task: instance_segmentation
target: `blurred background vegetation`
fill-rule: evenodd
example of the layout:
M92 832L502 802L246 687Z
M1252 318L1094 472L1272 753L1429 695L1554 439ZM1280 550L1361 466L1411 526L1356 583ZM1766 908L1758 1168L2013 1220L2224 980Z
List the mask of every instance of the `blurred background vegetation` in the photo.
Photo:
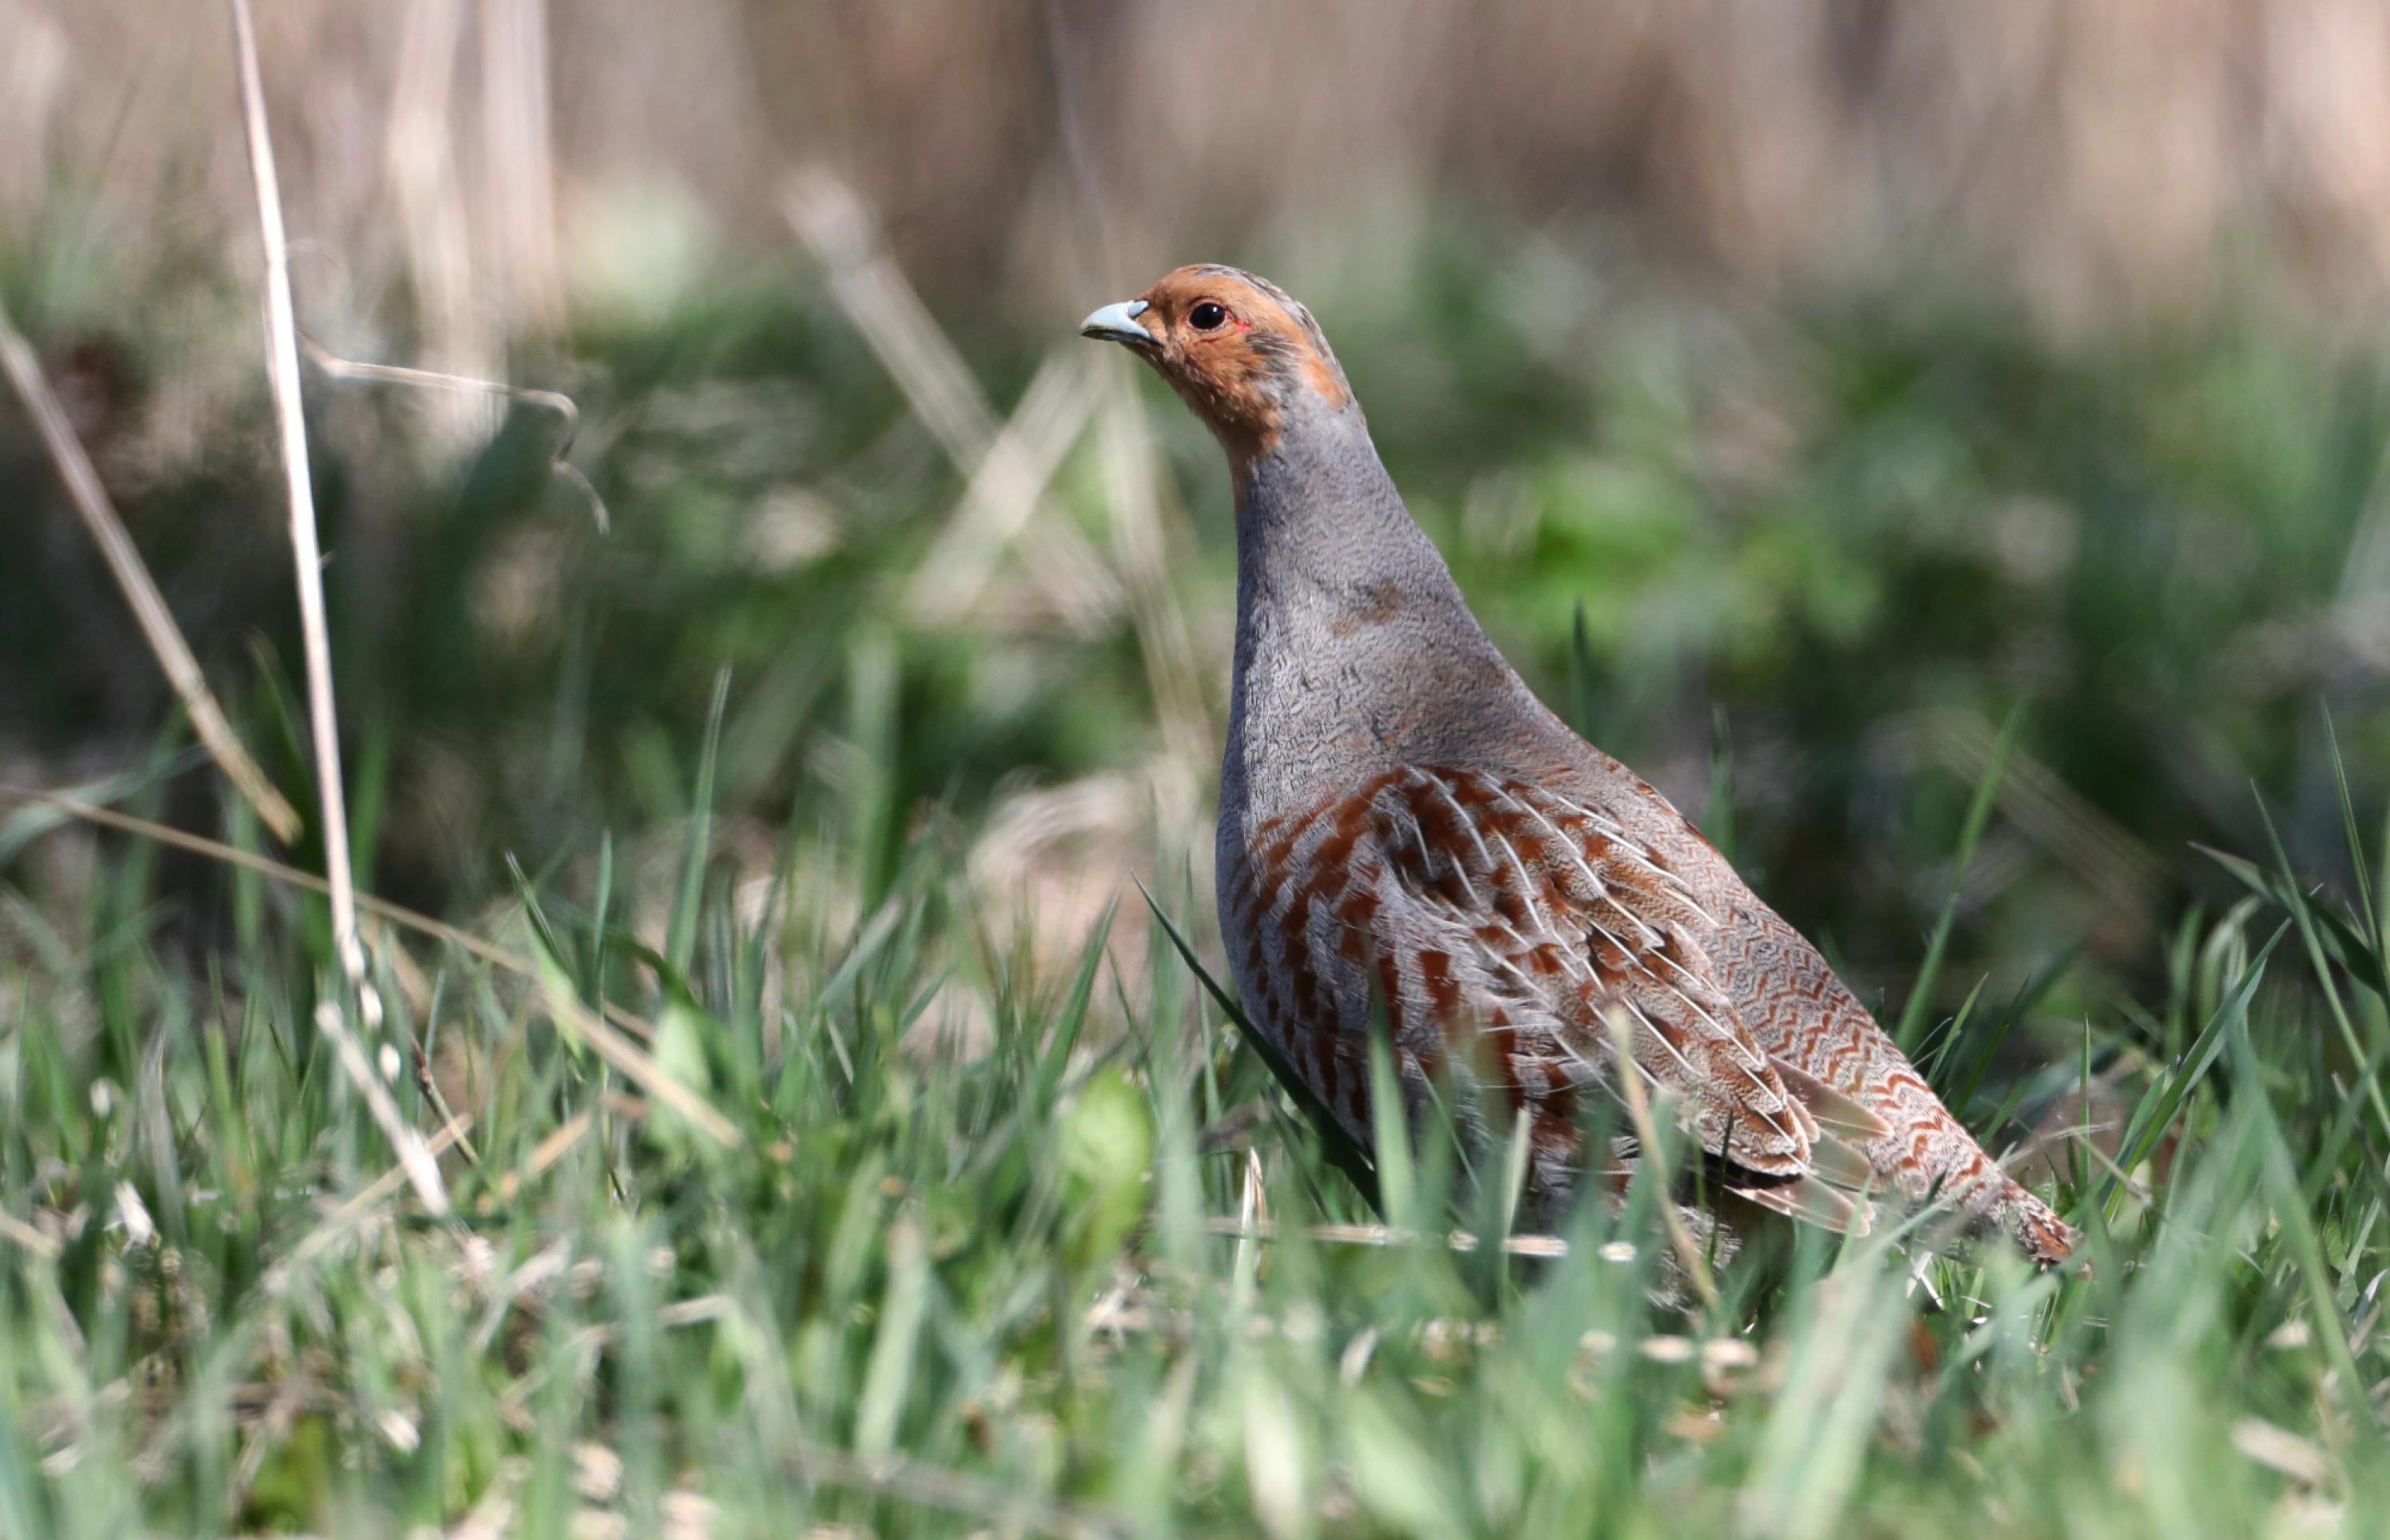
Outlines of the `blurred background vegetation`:
M1714 825L1766 892L1876 996L1911 976L1967 797L2011 709L2030 713L1944 986L2079 956L2052 1020L2154 956L2146 941L2209 882L2189 842L2259 847L2255 783L2308 872L2344 859L2320 747L2329 705L2366 798L2390 749L2390 516L2381 325L2390 303L2390 14L2361 0L2011 6L1253 4L766 4L418 0L376 7L266 5L261 24L306 332L333 353L565 390L583 412L572 455L611 510L611 533L556 473L551 415L310 373L342 705L375 887L436 909L506 892L504 854L570 870L610 828L675 851L713 677L733 670L721 775L723 881L752 880L816 806L861 817L856 905L939 808L978 887L1066 956L1124 871L1201 869L1233 599L1226 484L1208 442L1150 381L1072 337L1074 317L1184 260L1230 260L1279 276L1324 317L1401 483L1499 639L1563 712ZM293 607L255 334L256 251L221 18L206 7L0 0L0 292L34 337L210 675L261 725L295 666ZM146 763L172 701L27 426L0 417L0 779L58 787ZM87 843L8 841L5 874L64 913L92 869ZM215 790L195 775L173 790L178 815L214 823ZM206 930L212 879L193 868L178 922ZM287 725L276 773L305 785Z
M1614 3L682 0L260 0L263 58L291 235L360 885L468 926L473 945L371 938L405 1117L449 1138L456 1224L412 1207L307 1021L336 974L321 908L247 872L61 819L13 791L45 787L271 852L203 759L30 423L0 400L0 1529L496 1533L515 1499L546 1534L614 1500L648 1534L686 1486L776 1535L807 1513L907 1532L944 1508L996 1529L1554 1533L1875 1533L2319 1532L2390 1497L2378 1451L2390 971L2359 850L2390 789L2390 12L2370 0ZM1531 1271L1400 1238L1452 1221L1433 1147L1385 1249L1299 1227L1364 1218L1142 919L1105 927L1133 872L1208 946L1210 819L1232 616L1233 542L1217 450L1133 361L1074 337L1077 317L1194 259L1253 266L1305 298L1333 338L1396 477L1497 639L1561 712L1668 791L1890 1018L1930 979L1929 1028L1989 982L1935 1081L1997 1149L2032 1141L2101 1259L2097 1279L1921 1265L1808 1248L1785 1288L1741 1269L1687 1336L1642 1337L1651 1197L1576 1215L1568 1264ZM132 0L0 0L0 301L28 334L241 735L315 823L284 501L258 340L260 255L222 11ZM559 1028L564 996L611 1008L743 1141L717 1155ZM361 379L324 359L413 366L569 393L578 431L538 404ZM1960 873L1971 798L1996 783L1998 807ZM1921 968L1946 904L1957 917L1945 966ZM539 983L475 967L498 943Z

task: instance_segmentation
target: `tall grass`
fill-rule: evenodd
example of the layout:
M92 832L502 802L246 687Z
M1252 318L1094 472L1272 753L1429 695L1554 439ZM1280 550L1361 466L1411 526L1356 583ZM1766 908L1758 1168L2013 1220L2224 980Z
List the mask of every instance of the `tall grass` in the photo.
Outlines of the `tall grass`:
M2088 357L2036 351L2011 316L1718 310L1638 287L1573 244L1440 236L1350 266L1336 332L1401 481L1531 674L1570 678L1582 724L1674 786L1729 711L1748 759L1715 758L1709 827L1876 994L1944 1095L2088 1229L2088 1270L2035 1276L1998 1248L1943 1256L1928 1226L1850 1241L1791 1231L1721 1268L1690 1308L1651 1303L1689 1249L1654 1182L1521 1237L1503 1176L1389 1129L1373 1161L1320 1137L1202 974L1201 785L1229 558L1217 476L1214 447L1053 339L971 314L946 338L858 219L801 180L790 207L828 280L713 287L662 319L595 323L550 362L592 405L588 481L519 417L456 481L406 469L390 404L319 395L359 883L440 906L442 923L366 896L371 976L397 1066L380 1126L352 1100L382 1081L310 1025L351 989L321 883L268 861L252 814L197 792L170 751L88 792L117 806L104 838L59 835L56 802L1 805L0 1031L0 1537L294 1531L346 1534L2107 1533L2371 1532L2390 1509L2378 1437L2390 1014L2383 879L2358 811L2380 778L2310 727L2309 681L2346 678L2353 744L2378 746L2381 391L2363 367L2323 368L2246 316ZM297 650L244 565L200 567L176 532L237 529L262 476L168 463L125 507L173 597L209 592L211 672L251 623ZM89 649L53 558L0 577L9 667L55 721ZM2185 833L2225 839L2248 773L2288 790L2285 834L2201 869L2229 902L2181 915ZM242 725L285 784L328 783L268 647ZM445 1214L410 1189L389 1126L436 1153ZM316 357L337 379L463 380ZM214 816L228 850L164 835ZM1992 728L2022 687L2044 709Z
M29 1536L299 1529L331 1534L1260 1533L2365 1534L2390 1515L2379 1420L2389 1133L2374 1083L2390 1049L2375 879L2344 899L2268 863L2236 863L2248 901L2185 922L2164 947L2162 994L2092 1014L2082 1065L2123 1123L2062 1142L2062 1200L2088 1232L2088 1272L2037 1276L1996 1248L1971 1261L1802 1232L1775 1257L1724 1267L1714 1305L1656 1311L1657 1193L1583 1208L1542 1256L1453 1244L1455 1227L1498 1228L1439 1139L1381 1152L1377 1222L1164 940L1128 948L1136 910L1098 930L1074 966L1045 978L976 912L939 828L910 845L867 911L828 918L803 892L855 881L874 857L853 826L791 828L767 894L739 892L708 857L702 770L678 869L534 878L479 928L542 969L528 982L456 946L384 937L375 982L424 1070L397 1089L418 1127L444 1128L453 1217L428 1218L306 1020L340 967L312 895L249 868L221 876L235 934L202 956L167 936L155 846L112 839L84 916L0 913L9 982L0 1033L0 1534ZM619 1000L655 1022L654 1056L736 1128L735 1147L706 1138L555 1029L559 998ZM1937 1062L1964 1068L2004 1024L1987 1008L1960 1020ZM653 900L674 915L664 952L640 947L613 918ZM984 1020L952 1012L963 978L984 988ZM2375 870L2350 815L2354 869Z

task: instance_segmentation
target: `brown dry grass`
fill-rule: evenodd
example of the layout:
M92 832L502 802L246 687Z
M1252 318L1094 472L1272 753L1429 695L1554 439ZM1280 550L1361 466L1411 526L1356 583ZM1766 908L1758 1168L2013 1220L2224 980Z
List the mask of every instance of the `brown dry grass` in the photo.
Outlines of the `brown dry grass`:
M1886 263L1991 275L2062 331L2200 308L2250 260L2330 314L2381 311L2390 280L2390 13L2365 0L2043 0L1991 7L1759 4L1463 6L1430 0L1277 4L986 6L946 0L895 5L415 0L379 7L266 6L261 37L299 236L328 259L307 287L366 317L393 300L427 366L485 375L505 339L554 327L570 297L615 302L677 282L720 243L782 243L776 205L786 168L825 162L885 215L897 261L942 299L970 293L1069 310L1091 282L1129 280L1182 257L1270 248L1317 263L1319 231L1468 199L1528 223L1596 212L1693 268L1738 284L1844 277ZM238 208L238 134L216 109L230 64L209 11L125 0L0 0L11 56L0 75L0 212L19 222L71 193L131 242L109 260L138 264L200 244Z

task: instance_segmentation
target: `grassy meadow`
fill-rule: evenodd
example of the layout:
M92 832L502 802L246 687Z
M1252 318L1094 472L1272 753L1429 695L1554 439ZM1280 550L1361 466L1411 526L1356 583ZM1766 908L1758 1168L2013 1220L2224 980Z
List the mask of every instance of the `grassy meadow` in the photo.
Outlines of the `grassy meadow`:
M2281 659L2361 556L2384 424L2367 377L2235 330L2089 363L2023 350L1969 316L1735 321L1652 292L1550 336L1551 275L1459 251L1424 262L1374 309L1321 299L1393 462L1495 626L1565 712L1663 778L1913 1038L1947 1096L2091 1233L2088 1277L1811 1235L1718 1274L1715 1302L1653 1308L1654 1190L1505 1247L1501 1174L1462 1172L1433 1137L1382 1161L1379 1214L1331 1164L1168 936L1209 933L1204 813L1232 556L1213 452L1153 389L1091 357L1084 384L1029 383L1048 337L965 340L992 397L1089 392L1034 516L1061 533L997 542L948 616L917 602L979 504L819 279L786 273L571 357L610 533L547 468L551 425L522 410L461 471L382 489L348 415L405 409L315 379L331 547L346 549L370 496L412 506L405 559L331 571L363 888L430 908L368 914L378 1033L342 985L321 902L169 725L109 776L58 783L119 815L106 828L8 791L0 896L0 1534L2361 1534L2390 1508L2379 1419L2389 1138L2378 714ZM311 806L277 574L244 623L206 643L260 757ZM392 1048L399 1111L436 1143L453 1213L425 1211L313 1022L327 1005ZM130 499L131 519L220 519L272 484L260 457ZM9 603L29 679L75 628L19 571ZM587 1045L597 1006L616 1007L627 1059ZM167 845L124 819L173 824L231 852ZM1086 612L1066 608L1069 552L1096 574Z
M692 220L704 186L508 224L528 186L592 185L589 112L564 91L551 173L490 95L492 170L438 135L458 7L410 4L396 39L268 7L266 63L322 53L279 88L343 764L367 960L353 982L333 945L286 514L238 188L156 125L199 88L166 70L33 174L0 132L0 286L237 730L307 826L280 842L209 763L25 417L0 399L0 1539L237 1534L402 1537L908 1535L2321 1535L2390 1533L2390 387L2363 308L2335 309L2294 265L2368 229L2354 194L2276 245L2111 210L2086 151L2028 219L1926 156L1963 113L1916 90L1947 56L1902 32L1872 96L1802 48L1804 107L1742 88L1767 48L1651 18L1621 37L1675 85L1576 137L1548 103L1571 59L1515 38L1516 102L1365 147L1297 135L1250 223L1139 219L1139 199L1197 203L1263 118L1184 135L1185 180L1124 174L1160 143L1094 131L1016 189L973 158L1031 153L1072 46L1155 70L1137 6L1048 58L1034 37L941 94L887 61L941 42L851 24L853 93L809 108L888 130L853 153L864 197L752 148L717 158L787 206ZM1279 278L1320 315L1396 478L1497 640L1561 713L1665 790L1831 958L1978 1135L2088 1233L2087 1267L2045 1275L1919 1224L1851 1239L1787 1229L1662 1306L1667 1188L1654 1174L1548 1234L1512 1234L1510 1170L1470 1170L1440 1131L1385 1132L1367 1193L1271 1076L1220 994L1209 861L1236 569L1219 451L1158 384L1072 327L1176 261L1227 257ZM693 6L685 47L609 48L603 27L559 28L557 78L705 162L739 110L713 36L802 50ZM1973 234L1958 255L1786 193L1801 165L1872 164ZM2223 252L2199 302L2126 305L2088 280L2160 237ZM528 81L523 3L487 0L460 80ZM1598 187L1591 204L1472 200L1436 158ZM341 360L442 366L568 394L573 407L363 376ZM348 145L351 42L376 93L397 55L388 147ZM1355 122L1440 120L1355 57ZM0 108L83 112L27 42ZM545 291L486 247L572 229ZM148 13L98 4L51 26L59 58ZM1386 27L1387 70L1441 68L1433 29ZM1849 222L1869 261L1795 260ZM1058 215L1111 175L1117 224ZM2117 143L2088 108L2048 130ZM2251 173L2218 135L2217 186Z

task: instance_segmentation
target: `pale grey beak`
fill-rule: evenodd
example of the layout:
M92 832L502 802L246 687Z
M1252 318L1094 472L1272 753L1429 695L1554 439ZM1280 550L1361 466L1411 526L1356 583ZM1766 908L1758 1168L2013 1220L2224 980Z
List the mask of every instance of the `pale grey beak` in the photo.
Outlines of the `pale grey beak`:
M1087 316L1081 325L1080 333L1083 337L1128 344L1155 342L1156 338L1135 319L1150 308L1147 301L1136 300L1103 306Z

